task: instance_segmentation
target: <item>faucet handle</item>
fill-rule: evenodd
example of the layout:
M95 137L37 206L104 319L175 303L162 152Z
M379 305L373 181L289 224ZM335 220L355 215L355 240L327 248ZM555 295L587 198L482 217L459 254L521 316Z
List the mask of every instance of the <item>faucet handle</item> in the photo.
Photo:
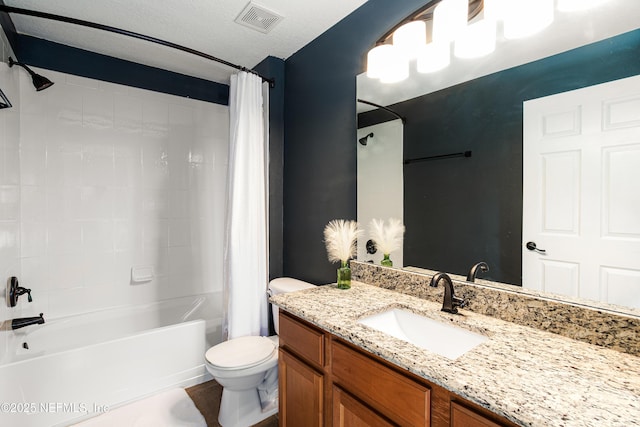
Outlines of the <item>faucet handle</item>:
M463 308L467 306L468 305L468 301L464 298L463 297L453 296L452 301L453 299L453 305L458 307Z

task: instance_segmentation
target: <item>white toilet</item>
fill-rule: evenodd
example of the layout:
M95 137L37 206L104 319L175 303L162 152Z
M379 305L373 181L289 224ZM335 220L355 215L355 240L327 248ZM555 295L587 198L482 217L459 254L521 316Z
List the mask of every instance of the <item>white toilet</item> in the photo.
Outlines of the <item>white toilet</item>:
M222 397L218 420L223 427L246 427L257 423L278 412L277 395L278 331L279 333L278 306L272 306L276 335L269 337L251 336L236 338L219 344L209 349L205 354L206 366L208 371L223 388ZM275 295L314 287L314 285L292 278L278 278L269 282L269 295ZM271 402L263 411L260 396L260 392L266 397L272 397Z

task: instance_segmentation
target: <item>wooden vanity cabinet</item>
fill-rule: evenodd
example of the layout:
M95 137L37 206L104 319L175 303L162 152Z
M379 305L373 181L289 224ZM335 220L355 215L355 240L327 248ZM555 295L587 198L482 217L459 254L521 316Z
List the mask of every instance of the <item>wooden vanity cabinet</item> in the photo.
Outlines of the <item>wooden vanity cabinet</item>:
M325 400L324 396L326 391L324 370L326 333L308 323L280 311L279 320L279 426L312 426L322 427L325 423Z
M280 314L279 384L280 390L279 425L283 427L331 426L350 427L380 426L471 427L518 427L509 421L454 394L443 388L404 370L282 310Z

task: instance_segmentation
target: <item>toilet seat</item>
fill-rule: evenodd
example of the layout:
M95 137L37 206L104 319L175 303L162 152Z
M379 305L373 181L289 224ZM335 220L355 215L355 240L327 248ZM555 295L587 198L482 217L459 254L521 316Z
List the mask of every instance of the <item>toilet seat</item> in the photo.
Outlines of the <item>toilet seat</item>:
M220 370L235 370L248 368L259 365L272 357L277 348L276 342L266 337L258 336L247 336L229 340L214 346L206 352L205 357L208 363Z

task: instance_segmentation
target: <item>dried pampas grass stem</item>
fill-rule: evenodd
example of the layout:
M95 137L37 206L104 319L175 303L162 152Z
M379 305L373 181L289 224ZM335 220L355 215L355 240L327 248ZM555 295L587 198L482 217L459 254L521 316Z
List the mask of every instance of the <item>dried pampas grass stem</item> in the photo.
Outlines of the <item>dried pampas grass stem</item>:
M403 236L405 228L400 219L390 218L387 226L384 221L379 219L373 219L370 224L371 236L378 248L382 253L387 255L396 250L402 248Z
M349 220L331 220L324 229L324 235L328 256L330 262L345 262L355 256L356 248L356 240L361 231L359 230L356 222Z

